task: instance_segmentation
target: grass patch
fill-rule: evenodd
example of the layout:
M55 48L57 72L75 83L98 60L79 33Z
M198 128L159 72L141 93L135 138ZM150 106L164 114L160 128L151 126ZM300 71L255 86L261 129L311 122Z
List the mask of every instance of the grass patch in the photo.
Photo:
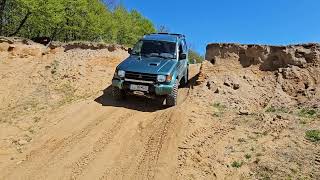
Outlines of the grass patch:
M270 107L269 108L265 110L265 112L270 113L290 113L289 109L285 108L282 107L278 108L272 106Z
M51 70L51 74L56 74L59 64L60 63L56 60L54 60L51 64L51 68L52 68Z
M69 84L64 84L60 86L55 89L57 91L62 94L63 94L63 99L60 100L58 104L58 106L62 106L71 102L75 100L76 98L77 100L77 96L75 95L75 91L76 91L74 87L73 87Z
M299 121L301 122L299 123L304 125L308 123L308 121L304 119L302 119Z
M232 167L236 168L240 168L243 164L243 162L234 161L231 165Z
M301 109L298 113L298 116L306 118L313 118L317 117L318 113L315 109L312 109L305 108Z
M226 107L226 106L220 103L215 103L211 105L215 108L221 109L225 109Z
M320 141L320 130L308 130L307 132L306 130L305 137L306 139L313 142L317 142Z
M228 108L224 105L220 103L215 103L211 105L214 109L214 111L212 115L215 117L219 117L223 115L225 111L226 108Z
M272 113L276 112L276 108L272 106L268 108L268 110L267 108L265 112L271 113L272 111Z
M245 154L245 158L247 159L251 159L252 156L249 154Z

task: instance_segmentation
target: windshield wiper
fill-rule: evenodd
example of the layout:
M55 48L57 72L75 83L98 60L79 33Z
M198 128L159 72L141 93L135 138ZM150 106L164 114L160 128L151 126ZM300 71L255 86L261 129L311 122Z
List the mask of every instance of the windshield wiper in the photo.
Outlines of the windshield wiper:
M141 56L146 57L150 57L150 56L146 54L136 53L132 53L132 55Z
M152 55L149 57L157 57L165 59L170 59L172 58L164 56L158 55Z
M142 60L142 57L150 57L146 55L148 54L135 53L133 53L130 55L134 55L138 56L138 59L141 60Z
M164 56L153 54L148 54L136 53L132 53L132 55L135 55L141 57L157 57L165 59L172 59L172 58Z

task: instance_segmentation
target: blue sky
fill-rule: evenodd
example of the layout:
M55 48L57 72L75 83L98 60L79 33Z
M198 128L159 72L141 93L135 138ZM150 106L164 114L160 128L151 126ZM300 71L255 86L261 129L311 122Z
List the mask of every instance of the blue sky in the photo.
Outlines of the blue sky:
M272 44L276 45L309 42L320 42L320 0L223 0L200 0L196 1L178 0L122 0L122 3L129 9L137 9L146 17L154 22L156 26L163 25L167 26L171 32L182 33L186 35L192 47L203 54L207 43L214 42L226 42L249 43Z

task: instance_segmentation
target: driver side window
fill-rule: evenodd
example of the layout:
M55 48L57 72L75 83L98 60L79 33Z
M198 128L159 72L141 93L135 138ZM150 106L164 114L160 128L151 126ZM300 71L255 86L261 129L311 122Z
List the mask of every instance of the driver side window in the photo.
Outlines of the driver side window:
M182 55L180 54L184 53L182 44L180 44L179 47L179 55Z
M185 53L184 48L184 43L185 42L181 41L179 47L179 54L184 53Z

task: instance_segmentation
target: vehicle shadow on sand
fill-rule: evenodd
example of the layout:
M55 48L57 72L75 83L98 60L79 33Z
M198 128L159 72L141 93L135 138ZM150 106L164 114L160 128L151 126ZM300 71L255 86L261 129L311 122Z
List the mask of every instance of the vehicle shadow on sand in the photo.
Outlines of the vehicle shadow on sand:
M112 87L110 86L103 90L103 95L95 99L95 101L103 106L121 107L125 108L139 111L144 112L154 112L160 110L166 109L167 107L162 104L160 100L130 95L131 96L126 96L126 98L122 100L118 101L113 99L112 94Z

